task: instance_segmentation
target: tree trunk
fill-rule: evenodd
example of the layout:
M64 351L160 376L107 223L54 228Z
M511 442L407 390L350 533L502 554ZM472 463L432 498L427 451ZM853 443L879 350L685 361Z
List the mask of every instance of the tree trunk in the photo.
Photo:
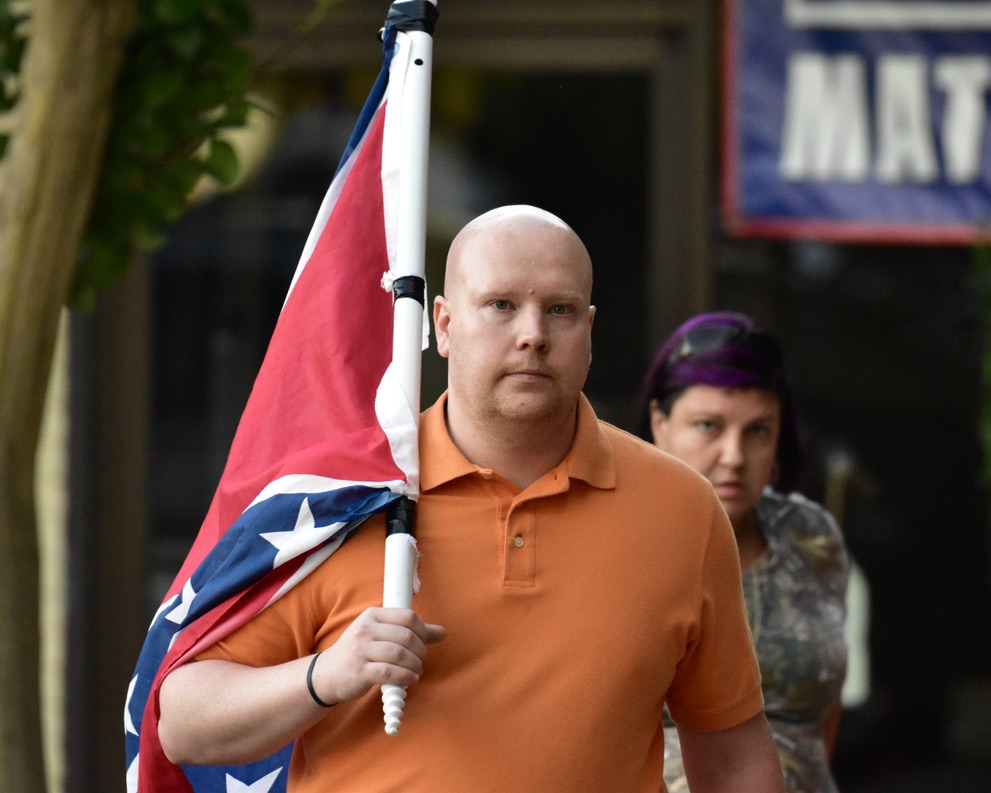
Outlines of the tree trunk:
M13 115L10 145L0 168L0 627L0 761L5 789L26 793L45 793L40 717L39 664L39 569L33 476L43 405L61 308L65 300L97 180L111 114L113 90L127 40L136 22L137 0L35 0L26 6L31 14L28 48L21 69L22 95Z

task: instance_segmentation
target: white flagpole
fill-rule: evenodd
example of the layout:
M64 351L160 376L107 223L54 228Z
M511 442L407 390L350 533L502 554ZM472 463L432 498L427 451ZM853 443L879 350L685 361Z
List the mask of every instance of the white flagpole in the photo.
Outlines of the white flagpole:
M427 208L427 184L433 40L432 19L427 31L416 25L397 34L397 57L401 49L406 57L394 58L392 69L403 69L401 98L393 95L391 75L387 119L399 112L399 190L393 271L394 289L393 369L414 417L418 419L420 408L421 363L424 335L425 286L424 282ZM413 531L415 503L403 496L388 513L383 594L383 606L411 609L415 581L417 552ZM405 704L406 688L385 683L382 694L386 734L397 735Z

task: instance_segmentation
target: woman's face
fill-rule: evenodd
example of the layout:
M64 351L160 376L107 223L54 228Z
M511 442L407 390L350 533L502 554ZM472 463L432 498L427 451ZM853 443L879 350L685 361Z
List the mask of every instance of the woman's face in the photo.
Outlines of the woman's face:
M757 388L728 388L702 385L688 387L675 401L669 415L665 415L655 402L651 402L651 428L656 445L686 462L711 482L734 526L752 511L764 487L774 478L781 419L780 399L773 392Z

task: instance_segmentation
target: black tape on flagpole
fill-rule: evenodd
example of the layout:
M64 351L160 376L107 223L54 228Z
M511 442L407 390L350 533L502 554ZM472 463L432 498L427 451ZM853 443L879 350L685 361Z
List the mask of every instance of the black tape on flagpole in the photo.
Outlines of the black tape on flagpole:
M386 513L386 535L390 536L403 533L415 536L415 502L405 495L389 503Z
M410 298L414 299L423 307L425 307L425 281L422 277L414 275L407 275L395 278L392 285L394 304L401 298Z
M409 31L423 31L432 36L439 13L435 3L425 0L404 0L400 2L393 2L387 16L386 25L396 30Z

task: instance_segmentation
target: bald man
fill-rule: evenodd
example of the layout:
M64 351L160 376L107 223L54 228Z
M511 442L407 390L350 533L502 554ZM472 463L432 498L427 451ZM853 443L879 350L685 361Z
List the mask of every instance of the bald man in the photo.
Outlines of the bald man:
M778 761L762 712L760 682L742 602L738 558L731 528L710 486L686 465L598 419L581 391L591 362L592 264L582 241L563 220L532 206L507 206L489 212L469 223L451 243L443 295L433 301L438 353L448 359L448 391L420 417L419 588L412 611L381 608L384 523L377 515L299 585L226 639L169 675L161 687L160 738L174 763L228 764L257 759L296 739L288 786L290 793L345 791L459 792L663 791L663 705L677 722L692 793L777 793L784 790ZM410 687L400 736L385 736L378 687L387 682ZM310 691L307 670L317 652Z

